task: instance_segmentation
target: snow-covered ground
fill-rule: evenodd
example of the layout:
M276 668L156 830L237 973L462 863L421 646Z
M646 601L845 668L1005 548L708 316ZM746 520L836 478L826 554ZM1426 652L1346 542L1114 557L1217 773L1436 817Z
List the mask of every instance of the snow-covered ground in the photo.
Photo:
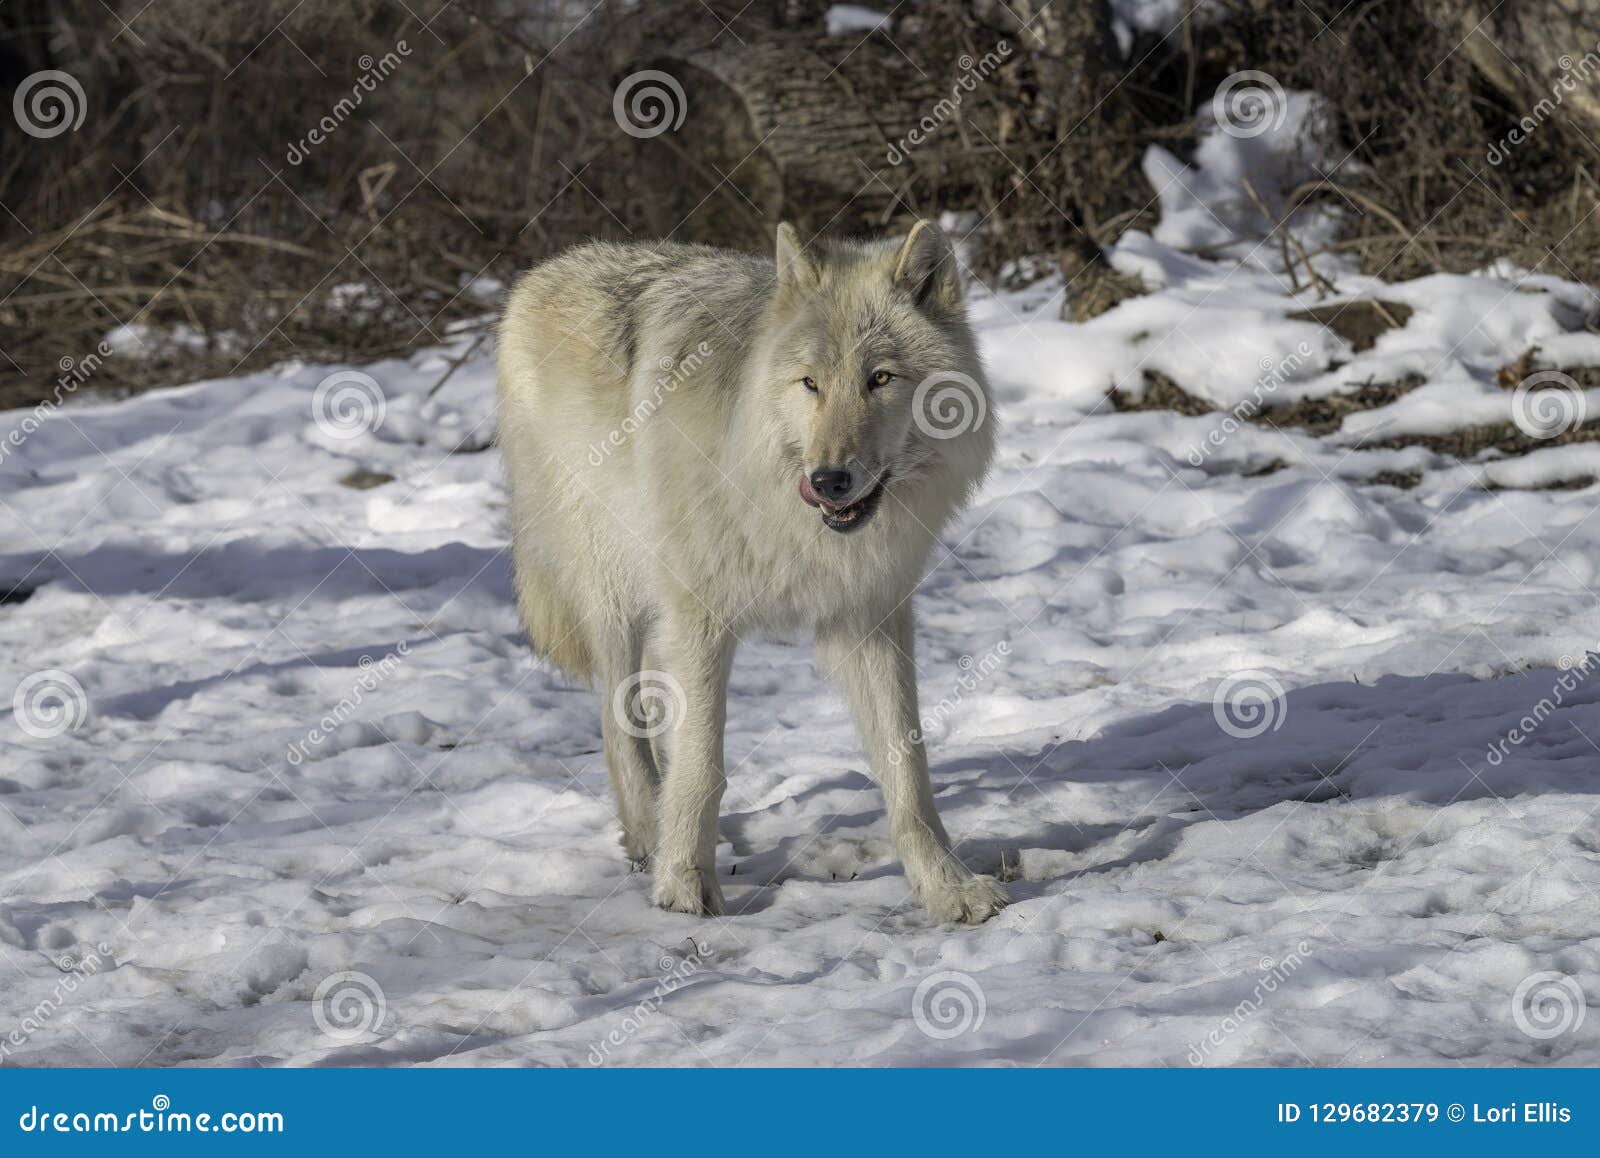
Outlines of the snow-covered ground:
M1533 345L1555 366L1600 365L1592 292L1551 278L1436 277L1380 290L1415 313L1360 354L1322 326L1285 317L1318 297L1288 289L1278 245L1240 241L1203 260L1182 250L1250 233L1236 193L1258 142L1215 136L1189 169L1153 153L1163 225L1123 239L1115 260L1153 288L1083 326L1059 321L1060 279L972 302L1004 422L997 468L919 592L921 680L940 809L970 864L1011 876L1015 905L981 928L935 927L910 898L842 704L816 677L804 642L750 641L733 676L721 866L732 915L708 922L657 911L618 850L599 747L599 704L530 659L510 601L503 486L489 438L492 366L483 348L428 402L450 350L360 368L303 366L102 402L75 400L38 422L8 413L0 479L0 580L34 592L1 607L0 722L0 1060L26 1064L1331 1064L1600 1062L1600 1018L1581 1015L1600 990L1600 690L1585 656L1600 645L1598 489L1535 489L1600 474L1600 442L1549 447L1495 464L1365 443L1509 419L1521 398L1494 377ZM1318 438L1235 419L1239 403L1316 397L1411 373L1427 384ZM1113 411L1110 386L1138 399L1147 369L1165 373L1219 412ZM1343 296L1380 288L1325 264Z

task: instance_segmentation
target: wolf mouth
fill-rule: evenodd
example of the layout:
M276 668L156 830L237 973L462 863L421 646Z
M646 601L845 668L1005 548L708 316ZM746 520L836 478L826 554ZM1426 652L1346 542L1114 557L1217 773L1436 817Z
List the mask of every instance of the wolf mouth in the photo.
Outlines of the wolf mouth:
M846 533L860 528L868 522L877 508L890 477L890 472L886 470L863 496L846 506L835 506L816 498L802 482L801 495L804 500L820 510L823 523L831 530L840 533Z

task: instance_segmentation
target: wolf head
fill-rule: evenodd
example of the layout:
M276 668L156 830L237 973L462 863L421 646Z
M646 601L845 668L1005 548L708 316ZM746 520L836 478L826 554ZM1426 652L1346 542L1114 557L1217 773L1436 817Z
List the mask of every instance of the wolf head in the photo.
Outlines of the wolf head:
M920 221L906 237L885 242L820 242L803 249L791 225L777 228L775 295L769 310L763 373L792 463L797 499L817 508L826 527L843 534L867 525L887 487L914 488L964 438L986 463L993 434L986 428L988 398L965 313L954 249L938 225Z

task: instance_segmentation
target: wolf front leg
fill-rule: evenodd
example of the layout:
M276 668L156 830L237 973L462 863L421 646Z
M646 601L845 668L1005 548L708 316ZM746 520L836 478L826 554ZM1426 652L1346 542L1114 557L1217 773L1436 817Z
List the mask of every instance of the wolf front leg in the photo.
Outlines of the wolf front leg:
M678 682L682 697L677 717L667 736L666 766L657 804L653 899L661 908L697 915L720 915L725 908L714 865L720 803L726 784L723 753L727 687L736 640L690 593L679 592L664 613L660 626L660 654L666 674Z
M843 685L871 768L883 789L892 841L904 865L909 883L935 920L980 923L1004 907L1009 899L1000 884L990 877L973 874L956 857L935 807L920 730L914 654L914 622L909 600L878 623L861 628L837 627L817 632L817 653L820 665Z

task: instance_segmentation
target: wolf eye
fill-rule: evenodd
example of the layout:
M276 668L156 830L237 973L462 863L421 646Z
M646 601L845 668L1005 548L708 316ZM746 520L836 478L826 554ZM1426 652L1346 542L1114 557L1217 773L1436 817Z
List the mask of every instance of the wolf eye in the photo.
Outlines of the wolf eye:
M818 390L816 383L812 377L803 377L801 380L802 385L809 391L814 393Z
M872 374L869 378L870 386L875 388L885 386L897 376L891 372L883 369L879 369Z

